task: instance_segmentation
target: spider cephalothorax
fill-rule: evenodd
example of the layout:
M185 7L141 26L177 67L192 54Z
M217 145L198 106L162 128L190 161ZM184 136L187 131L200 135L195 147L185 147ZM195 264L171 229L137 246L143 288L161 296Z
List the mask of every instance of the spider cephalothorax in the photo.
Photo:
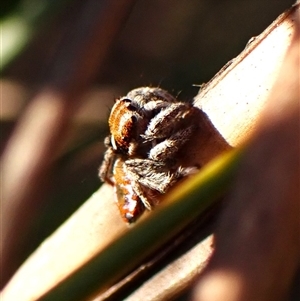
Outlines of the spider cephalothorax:
M108 121L111 135L111 142L113 149L131 155L135 155L139 147L144 148L144 143L141 143L142 139L142 135L146 130L150 120L162 109L168 106L176 101L176 99L168 93L161 89L144 87L144 88L135 89L130 92L124 97L117 99L111 111L110 116Z
M192 119L196 109L191 104L178 101L165 90L158 88L143 87L132 90L125 96L116 101L110 113L109 121L110 135L105 139L106 151L103 162L100 168L99 175L102 180L114 186L118 206L122 216L129 223L135 221L145 209L151 210L157 202L159 195L164 193L180 179L194 172L195 167L181 168L177 155L184 145L191 137L194 127Z

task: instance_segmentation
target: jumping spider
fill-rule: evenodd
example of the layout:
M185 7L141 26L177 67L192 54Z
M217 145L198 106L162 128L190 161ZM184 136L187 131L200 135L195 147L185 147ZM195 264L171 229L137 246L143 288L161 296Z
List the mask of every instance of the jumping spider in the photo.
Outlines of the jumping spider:
M196 109L191 104L178 101L165 90L158 88L143 87L132 90L124 97L117 99L112 109L108 120L110 131L110 135L106 137L104 143L107 148L102 165L100 166L99 175L101 180L114 186L117 204L123 219L129 223L134 222L146 209L150 210L158 203L157 198L175 184L180 179L196 171L196 167L181 167L177 157L178 153L191 137L194 127L192 120Z

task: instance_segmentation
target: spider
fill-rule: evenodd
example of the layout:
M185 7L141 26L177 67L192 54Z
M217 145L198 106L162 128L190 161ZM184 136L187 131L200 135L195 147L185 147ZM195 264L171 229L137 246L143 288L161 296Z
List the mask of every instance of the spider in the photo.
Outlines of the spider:
M104 143L107 148L102 165L100 166L99 175L101 180L108 183L114 187L117 204L122 217L127 223L133 223L146 209L151 210L158 203L157 199L182 178L195 172L196 167L180 167L178 153L190 138L195 128L192 121L196 109L191 104L178 101L166 91L160 88L142 87L131 91L124 97L117 99L112 109L108 121L111 134L105 138Z

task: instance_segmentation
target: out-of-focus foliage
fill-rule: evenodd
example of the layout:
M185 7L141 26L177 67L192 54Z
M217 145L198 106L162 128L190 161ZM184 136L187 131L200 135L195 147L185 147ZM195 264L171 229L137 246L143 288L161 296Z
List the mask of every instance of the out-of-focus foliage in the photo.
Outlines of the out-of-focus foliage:
M1 19L6 16L12 13L22 1L23 0L4 0L6 1L2 1L1 4L0 17Z
M20 0L18 1L8 1L2 2L0 15L1 21L1 63L1 70L7 66L26 46L30 42L32 37L42 25L45 25L49 19L64 7L68 0L62 1L52 0L46 0L42 1L36 0Z

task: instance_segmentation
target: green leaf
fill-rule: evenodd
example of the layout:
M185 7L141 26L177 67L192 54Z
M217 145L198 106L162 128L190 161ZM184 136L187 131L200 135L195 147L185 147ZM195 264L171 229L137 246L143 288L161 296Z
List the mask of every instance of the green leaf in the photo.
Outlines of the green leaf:
M164 244L196 218L216 200L228 187L231 183L241 157L242 151L234 150L224 154L211 162L196 175L176 188L169 194L165 198L160 206L151 214L146 218L135 225L130 230L104 249L101 253L97 255L87 263L40 299L44 301L56 300L78 300L106 290L119 279L136 267L148 256L156 249Z

